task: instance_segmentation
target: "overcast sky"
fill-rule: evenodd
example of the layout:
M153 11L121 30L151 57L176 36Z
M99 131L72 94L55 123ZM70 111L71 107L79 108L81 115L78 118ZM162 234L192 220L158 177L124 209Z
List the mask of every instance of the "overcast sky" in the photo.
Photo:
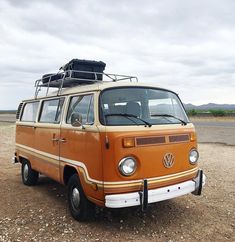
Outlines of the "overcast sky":
M162 87L169 88L177 92L184 103L202 104L210 102L219 103L235 103L235 0L229 0L120 0L116 1L106 0L80 0L74 1L50 0L0 0L0 109L15 109L21 100L33 96L34 88L34 81L43 74L55 71L72 58L99 60L106 62L106 72L135 75L139 77L140 82L153 82Z

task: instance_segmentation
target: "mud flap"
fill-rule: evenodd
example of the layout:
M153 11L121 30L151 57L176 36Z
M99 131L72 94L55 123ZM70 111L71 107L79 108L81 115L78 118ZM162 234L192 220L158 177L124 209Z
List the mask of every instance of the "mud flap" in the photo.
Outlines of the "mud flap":
M198 170L198 172L196 178L193 179L195 183L195 191L192 192L192 194L199 196L200 196L202 192L203 180L203 172L202 170Z

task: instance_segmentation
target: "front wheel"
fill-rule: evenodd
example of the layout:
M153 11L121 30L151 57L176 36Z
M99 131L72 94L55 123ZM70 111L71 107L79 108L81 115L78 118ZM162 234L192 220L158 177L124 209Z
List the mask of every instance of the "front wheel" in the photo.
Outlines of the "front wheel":
M31 168L30 162L29 162L25 160L22 163L21 173L22 177L22 180L24 184L29 186L36 185L37 181L38 183L39 173Z
M94 215L94 211L95 205L88 200L85 195L81 186L81 184L79 178L77 174L75 174L69 179L68 186L68 197L69 209L71 214L73 218L79 221L85 221L89 219Z

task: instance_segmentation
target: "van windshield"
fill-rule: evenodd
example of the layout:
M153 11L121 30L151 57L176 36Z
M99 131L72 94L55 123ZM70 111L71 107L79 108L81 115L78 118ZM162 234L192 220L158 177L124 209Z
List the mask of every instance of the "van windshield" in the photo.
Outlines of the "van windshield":
M172 92L165 90L153 88L145 87L121 87L119 88L112 88L102 91L100 98L100 109L99 116L101 124L106 125L112 126L123 125L147 125L151 128L151 125L168 124L179 124L186 125L189 121L182 105L177 95Z

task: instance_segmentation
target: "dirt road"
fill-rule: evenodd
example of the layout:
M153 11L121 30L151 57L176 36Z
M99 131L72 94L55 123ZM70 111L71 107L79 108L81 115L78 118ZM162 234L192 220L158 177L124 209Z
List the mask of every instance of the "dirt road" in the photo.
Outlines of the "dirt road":
M231 145L235 145L235 119L233 118L191 118L191 120L194 124L198 135L198 141L202 143L212 143L210 142L217 143Z
M95 218L92 222L80 223L75 221L71 218L67 208L66 193L65 188L49 179L41 176L40 183L34 187L26 187L21 183L20 170L20 164L14 165L10 163L11 158L14 151L14 125L0 123L0 170L0 241L161 241L167 242L184 241L235 241L235 146L230 146L215 144L199 144L201 166L204 170L207 176L207 183L202 196L198 197L192 195L188 195L178 198L150 205L147 212L143 214L140 209L135 207L121 210L97 209Z

